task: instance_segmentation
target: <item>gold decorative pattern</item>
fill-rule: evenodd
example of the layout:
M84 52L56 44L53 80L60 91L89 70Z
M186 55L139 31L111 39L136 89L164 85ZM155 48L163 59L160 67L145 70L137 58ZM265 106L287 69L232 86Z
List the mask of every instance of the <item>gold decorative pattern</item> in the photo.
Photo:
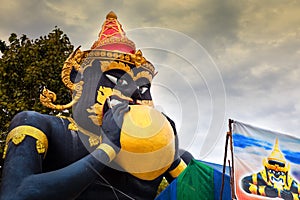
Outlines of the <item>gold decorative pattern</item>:
M75 131L79 131L85 135L89 137L89 143L91 147L95 146L100 144L102 140L102 137L88 131L84 129L78 125L77 124L74 119L70 117L66 117L60 116L60 117L68 119L70 123L68 126L68 129L71 130Z
M135 81L138 79L143 77L144 78L148 79L151 84L153 77L148 71L143 71L139 72L136 76L133 77L134 82Z
M101 140L101 137L94 135L92 136L90 136L89 139L89 143L91 147L95 146L100 144Z
M68 126L68 128L69 130L78 131L78 128L75 123L70 123Z
M94 104L94 105L87 109L87 112L92 114L89 117L95 125L99 125L100 126L102 125L103 107L105 102L107 98L113 94L113 90L112 88L100 86L97 92L97 103Z
M115 43L120 44L125 44L131 46L133 48L135 48L135 46L134 42L133 42L127 38L120 38L114 37L110 37L105 39L98 41L100 40L95 41L91 48L92 49L96 48L98 46L104 46L108 44L111 44Z
M20 132L16 132L12 138L12 142L16 145L20 144L24 139L25 139L26 135Z
M101 61L101 71L104 72L115 69L118 69L123 71L127 73L132 77L134 76L133 73L133 72L129 66L128 65L121 62L111 61L112 62L106 61Z
M100 86L97 92L97 102L93 105L87 109L87 112L91 114L89 117L95 125L97 125L101 126L102 124L103 112L103 108L106 101L108 97L112 96L116 96L120 98L121 99L132 102L133 101L132 98L126 96L121 93L121 91L107 87ZM140 104L142 104L142 101L140 101Z
M149 107L154 107L154 104L152 100L137 100L137 104L151 106Z
M154 77L155 71L154 66L143 57L141 49L140 51L139 49L136 53L131 55L131 59L134 64L137 68L141 67L149 71Z
M71 108L75 103L77 103L81 96L84 82L82 80L74 85L74 90L75 88L76 93L71 102L67 104L63 105L56 105L52 103L56 100L56 94L53 92L44 87L41 94L40 95L40 102L45 106L52 109L59 110L63 110Z
M74 119L70 117L67 117L62 115L58 115L56 116L64 119L66 119L70 122L68 126L68 130L78 131L79 130Z
M138 50L136 53L131 56L132 58L133 63L134 61L135 66L137 66L137 67L141 66L141 65L146 63L146 60L143 56L141 50Z
M131 101L129 102L133 101L132 98L126 96L122 94L122 92L116 89L113 89L113 91L112 95L117 96L122 99L127 101Z
M149 62L142 56L142 52L139 50L134 54L120 52L118 51L111 51L99 49L96 49L92 50L84 51L89 54L87 58L91 58L95 57L100 58L103 60L118 61L128 64L134 65L138 68L140 67L150 72L150 73L153 77L155 74L155 69L153 65Z
M40 140L37 140L36 143L36 148L39 154L41 154L45 152L46 152L47 149L45 145L44 146L44 142L43 144Z
M81 47L79 47L73 52L72 52L65 62L63 68L62 67L62 72L61 74L62 80L66 87L73 91L75 88L76 87L74 83L71 81L70 76L71 72L73 68L77 71L81 71L80 68L81 68L80 65L85 57L86 57L88 53L86 52L82 52L79 48Z
M44 158L45 157L48 147L48 140L46 135L40 130L34 127L26 125L22 125L15 128L10 131L6 139L5 152L4 150L3 158L5 158L7 152L8 144L11 140L15 145L19 145L24 140L26 136L29 136L34 138L37 140L36 143L36 148L38 153L40 154L44 154Z
M101 126L102 124L103 107L104 106L98 103L95 103L94 105L87 109L87 112L91 114L90 116L89 114L89 117L95 125L97 125Z
M122 62L110 61L100 61L101 65L101 71L103 72L107 72L107 71L116 69L121 70L125 72L132 77L132 78L135 82L136 80L143 77L144 78L148 79L151 84L153 77L153 75L148 71L142 71L138 73L135 76L133 70L126 64Z

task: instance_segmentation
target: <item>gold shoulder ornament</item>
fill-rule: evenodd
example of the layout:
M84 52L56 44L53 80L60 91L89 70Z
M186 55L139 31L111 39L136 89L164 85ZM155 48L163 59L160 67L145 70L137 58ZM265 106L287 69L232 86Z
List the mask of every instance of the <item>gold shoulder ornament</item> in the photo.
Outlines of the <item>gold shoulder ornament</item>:
M44 154L44 158L46 155L46 154L48 147L48 140L46 135L40 130L34 127L26 125L22 125L15 128L10 131L6 139L6 142L3 155L3 160L6 156L6 155L8 147L8 144L11 140L13 144L18 145L23 142L27 135L36 139L36 149L39 154Z

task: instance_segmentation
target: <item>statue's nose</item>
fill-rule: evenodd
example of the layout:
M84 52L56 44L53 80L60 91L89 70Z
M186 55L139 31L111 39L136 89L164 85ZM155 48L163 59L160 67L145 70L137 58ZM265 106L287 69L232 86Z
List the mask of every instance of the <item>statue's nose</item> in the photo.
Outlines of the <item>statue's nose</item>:
M138 87L136 87L131 96L132 99L137 100L141 100L142 96L141 98L141 94L140 91Z
M281 173L278 171L275 172L275 177L278 178L279 177Z

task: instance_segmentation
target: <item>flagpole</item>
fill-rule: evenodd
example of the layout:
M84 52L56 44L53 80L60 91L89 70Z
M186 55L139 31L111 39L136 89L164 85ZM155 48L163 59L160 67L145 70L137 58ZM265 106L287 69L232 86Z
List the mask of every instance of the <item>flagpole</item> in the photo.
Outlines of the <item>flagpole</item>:
M230 177L231 191L232 199L237 199L235 193L235 187L234 170L234 161L233 148L232 131L232 125L234 122L234 120L230 119L229 120L229 131L230 147L231 154L232 168L231 166L232 174L231 172Z
M230 119L228 124L229 130L226 135L225 147L224 156L223 166L222 181L221 189L220 194L220 200L222 200L223 196L224 184L226 169L226 165L228 146L229 141L230 143L230 147L231 155L232 165L231 167L229 163L230 175L230 181L231 193L231 197L232 199L236 199L234 185L235 181L234 180L234 162L233 151L232 134L232 123L234 123L234 120Z
M224 199L223 198L224 182L225 177L226 163L227 157L228 143L229 139L229 135L228 133L230 132L227 132L226 136L225 147L224 155L223 166L222 178L222 182L220 194L220 200Z

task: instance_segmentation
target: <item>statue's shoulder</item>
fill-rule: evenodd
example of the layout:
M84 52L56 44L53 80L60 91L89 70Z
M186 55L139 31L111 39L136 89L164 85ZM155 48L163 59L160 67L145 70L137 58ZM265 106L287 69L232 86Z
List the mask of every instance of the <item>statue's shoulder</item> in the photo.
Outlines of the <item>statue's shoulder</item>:
M18 122L31 123L36 121L37 122L44 120L44 122L51 122L48 120L56 120L60 119L60 117L48 114L44 114L34 111L23 111L21 112L20 112L13 117L12 122L16 121Z
M65 117L53 116L54 115L44 114L34 111L22 111L14 116L10 124L9 130L11 130L19 126L31 126L36 128L40 130L45 133L49 132L49 130L56 128L61 128L66 125L69 124L69 120Z

